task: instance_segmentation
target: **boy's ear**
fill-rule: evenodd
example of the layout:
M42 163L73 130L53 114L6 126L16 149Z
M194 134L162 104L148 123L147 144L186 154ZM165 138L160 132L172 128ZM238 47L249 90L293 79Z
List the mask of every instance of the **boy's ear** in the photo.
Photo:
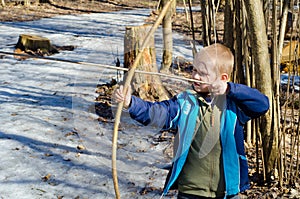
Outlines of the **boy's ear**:
M221 80L225 81L229 81L229 75L226 73L222 73L221 76Z

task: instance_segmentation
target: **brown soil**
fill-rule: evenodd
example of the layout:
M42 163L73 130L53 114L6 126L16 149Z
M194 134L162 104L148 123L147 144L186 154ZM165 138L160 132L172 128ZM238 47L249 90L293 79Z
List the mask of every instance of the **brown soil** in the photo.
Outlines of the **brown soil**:
M124 0L114 1L108 0L98 1L80 0L82 1L60 0L53 0L48 3L41 3L43 4L36 3L32 3L28 6L24 6L22 1L12 1L8 2L4 8L0 6L0 21L30 21L40 19L40 18L51 17L58 15L71 14L96 13L108 12L121 10L128 9L133 9L147 7L151 6L151 3L141 3L141 1L135 0Z
M93 13L97 13L117 11L127 9L149 8L155 11L157 7L157 1L139 0L104 0L100 1L82 0L51 0L50 3L32 3L28 6L24 6L22 1L7 1L5 8L0 6L0 22L9 21L28 21L37 20L43 18L52 17L58 15L76 14ZM184 34L189 35L192 39L192 32L188 24L186 15L183 11L182 13L178 13L174 16L173 29ZM196 40L200 40L200 22L201 18L200 16L200 12L194 12L193 15L195 27L195 36ZM149 13L149 18L146 22L154 21L156 15L154 11L153 13ZM178 6L184 6L179 3ZM194 7L199 5L193 4ZM220 16L222 19L222 14Z

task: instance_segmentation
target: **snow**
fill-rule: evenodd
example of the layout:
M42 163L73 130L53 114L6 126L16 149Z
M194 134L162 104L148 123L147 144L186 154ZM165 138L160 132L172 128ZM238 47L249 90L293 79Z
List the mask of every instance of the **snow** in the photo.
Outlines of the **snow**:
M287 74L281 74L280 77L280 81L281 85L285 85L287 86L289 84L291 88L295 90L295 91L299 91L300 89L299 90L300 81L300 77L298 76L291 75Z
M0 171L0 199L65 198L87 198L91 199L114 198L114 190L111 172L111 144L113 128L113 123L98 122L95 112L96 84L105 83L116 77L116 71L106 69L96 66L57 62L48 60L36 59L18 60L8 55L4 55L0 60L1 79L0 84L0 154L1 158ZM115 58L119 57L123 64L123 39L126 26L141 25L150 12L148 9L92 14L60 16L27 22L0 22L0 51L12 52L20 34L34 34L49 38L53 44L60 46L69 45L76 45L75 51L64 51L51 57L76 61L114 65ZM168 147L167 143L162 142L154 143L153 139L160 130L150 127L145 128L136 125L128 119L128 114L122 113L122 122L118 140L120 146L117 157L117 166L121 198L160 198L160 191L151 191L145 195L138 194L146 187L162 188L167 172L161 168L171 163L162 156L162 151ZM192 60L192 53L190 45L184 36L174 33L174 57L179 56ZM159 64L162 53L161 34L162 30L160 29L155 32L157 60ZM80 150L79 146L83 146L84 150Z

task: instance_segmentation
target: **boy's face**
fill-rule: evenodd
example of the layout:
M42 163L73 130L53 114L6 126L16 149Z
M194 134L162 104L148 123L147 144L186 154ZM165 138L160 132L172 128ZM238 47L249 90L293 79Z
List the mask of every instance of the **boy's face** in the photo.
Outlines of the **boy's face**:
M196 80L198 80L210 83L211 83L218 79L217 78L216 70L214 70L215 66L215 64L213 61L209 60L209 58L203 54L199 53L195 58L194 62L194 66L192 74L192 78ZM194 82L193 85L195 91L198 92L209 92L209 84L201 83Z

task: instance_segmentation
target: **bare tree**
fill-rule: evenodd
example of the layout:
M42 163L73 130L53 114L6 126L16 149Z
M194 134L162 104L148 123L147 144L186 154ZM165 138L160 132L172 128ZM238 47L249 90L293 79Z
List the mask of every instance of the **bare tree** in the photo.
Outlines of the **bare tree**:
M1 0L1 6L4 7L5 7L5 1L3 0Z
M252 54L254 61L256 76L257 88L269 97L270 101L273 102L273 88L272 83L270 62L270 58L268 50L268 40L266 30L265 20L260 19L264 19L264 15L262 3L261 1L244 0L247 13L249 29L251 33L250 38L251 42ZM260 129L262 136L264 161L266 176L271 177L274 171L276 163L278 150L278 132L274 131L273 119L274 113L278 111L274 108L273 103L270 103L270 108L269 112L264 115L261 119L260 125Z
M1 6L4 7L6 6L5 1L6 0L1 0Z
M209 18L210 20L209 13L209 7L207 1L201 1L201 7L202 25L202 37L203 45L206 46L210 44L211 42L210 36L211 34L211 24Z
M174 1L173 0L172 5L168 10L164 18L162 23L163 29L163 51L162 64L161 71L168 71L170 67L172 64L172 51L173 47L172 28L172 17L175 11L176 5L176 1ZM163 6L170 0L162 0L161 3L161 7L165 7Z
M234 15L233 0L226 0L225 2L224 19L224 44L232 50L233 50L234 46Z
M24 6L26 6L26 7L30 5L30 0L24 0Z

